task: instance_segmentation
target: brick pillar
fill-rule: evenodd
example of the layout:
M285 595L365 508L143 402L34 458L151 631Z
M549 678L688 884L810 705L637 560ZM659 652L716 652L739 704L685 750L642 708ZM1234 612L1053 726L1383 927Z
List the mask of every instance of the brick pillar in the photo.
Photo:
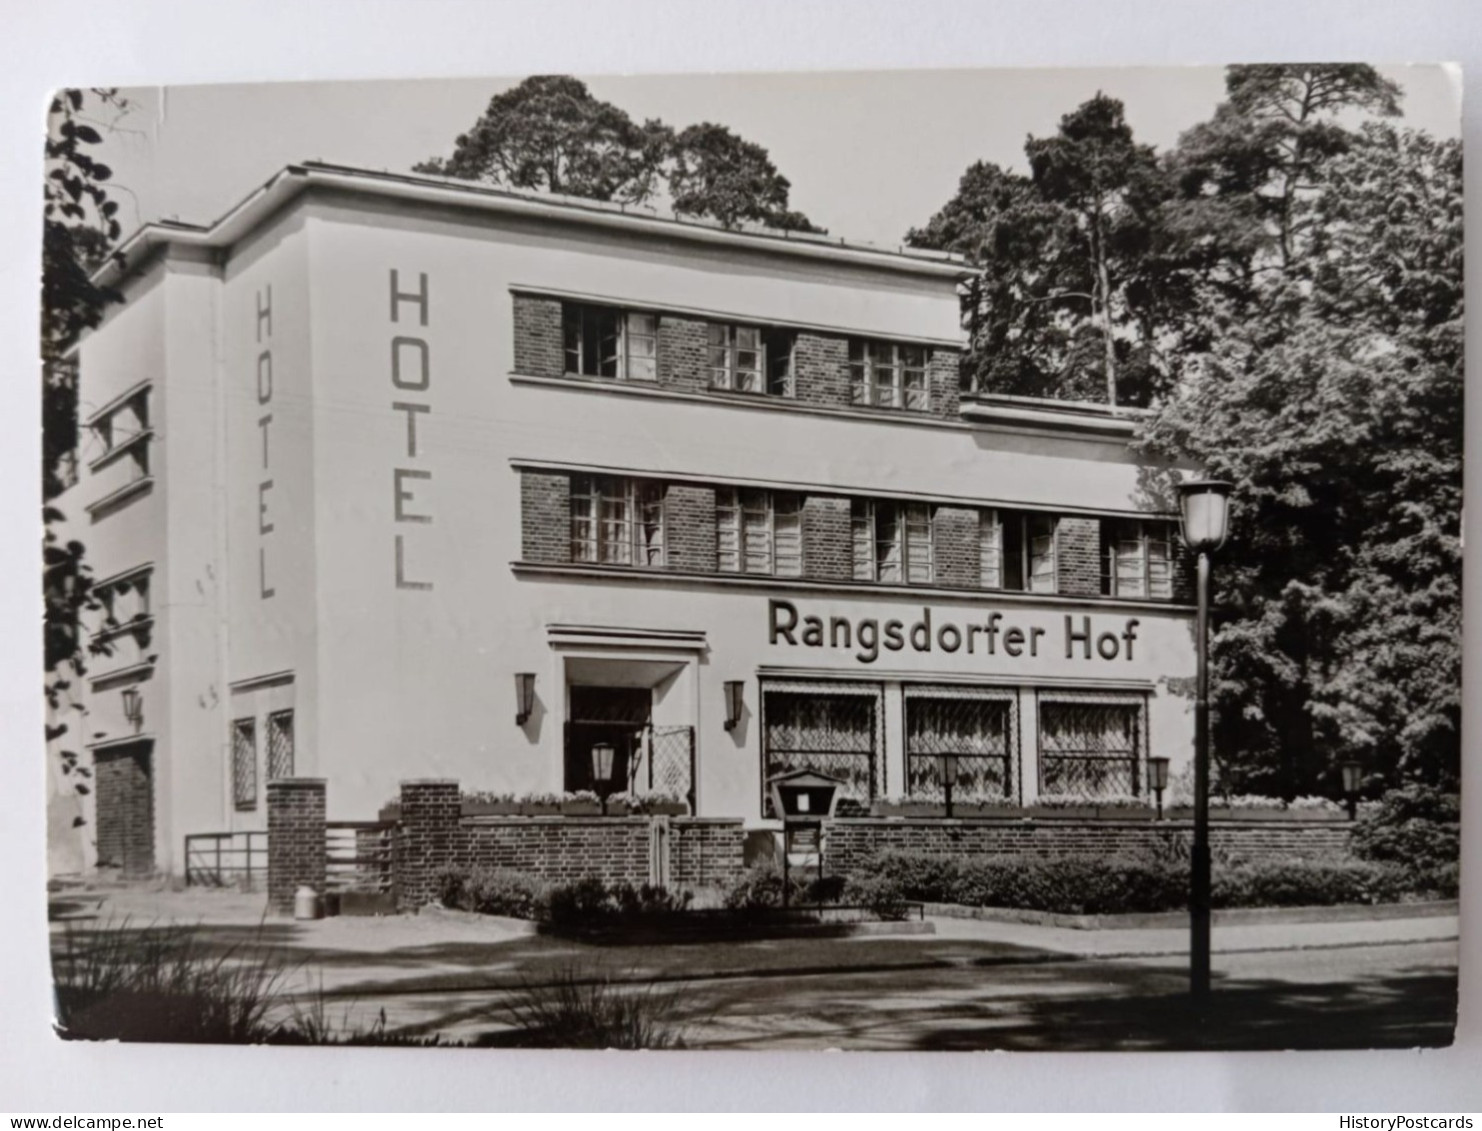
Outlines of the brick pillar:
M802 510L803 568L805 577L827 580L850 580L853 575L853 553L851 537L851 503L847 497L810 495L804 499Z
M662 385L694 392L704 391L710 387L710 373L708 363L708 326L706 322L682 318L666 314L660 318L658 330L658 382Z
M929 358L927 376L931 410L936 415L948 418L959 417L961 385L960 368L961 356L958 350L938 347L933 349Z
M270 910L278 914L292 914L295 893L300 886L309 886L322 895L325 888L326 858L325 813L326 809L326 784L323 778L286 778L269 781L267 788L268 823L268 889Z
M1101 523L1100 519L1063 516L1057 522L1056 554L1057 592L1064 595L1097 596L1101 595Z
M848 361L848 339L824 336L803 332L798 335L794 346L793 359L797 401L804 403L841 406L850 406L852 399Z
M559 377L565 373L565 359L561 300L539 296L517 294L513 297L514 368L517 373L536 376Z
M435 877L438 870L447 865L467 863L467 839L461 824L461 800L459 782L449 779L418 779L401 782L401 805L399 839L396 855L396 889L399 910L412 910L436 898Z
M523 557L526 562L566 563L571 561L570 476L563 474L525 470L521 472L521 528Z
M714 573L717 569L717 525L716 492L714 488L682 484L669 484L666 490L665 532L667 540L666 566L670 569L691 572Z
M980 586L979 512L973 508L943 506L935 508L934 524L935 580L937 584L954 587L976 588Z

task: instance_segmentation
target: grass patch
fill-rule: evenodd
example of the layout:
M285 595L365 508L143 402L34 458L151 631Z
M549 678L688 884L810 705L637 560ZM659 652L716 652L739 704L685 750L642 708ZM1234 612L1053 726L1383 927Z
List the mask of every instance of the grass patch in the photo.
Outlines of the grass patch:
M574 963L563 965L539 981L528 980L510 996L503 1008L503 1019L516 1031L506 1043L517 1047L591 1049L659 1049L684 1047L684 1036L692 1022L686 1019L680 988L626 979L599 967L585 967Z

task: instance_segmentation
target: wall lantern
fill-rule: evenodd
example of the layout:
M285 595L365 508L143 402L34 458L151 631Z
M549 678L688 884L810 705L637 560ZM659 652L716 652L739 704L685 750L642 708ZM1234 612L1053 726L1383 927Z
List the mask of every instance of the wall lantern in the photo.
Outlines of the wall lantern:
M957 783L958 775L958 756L954 754L941 754L937 756L939 775L944 789L945 815L949 818L953 816L953 791Z
M520 672L515 674L517 709L516 721L517 725L523 726L532 714L534 701L535 673L527 672Z
M1343 789L1347 803L1349 820L1356 820L1358 795L1361 784L1363 767L1362 763L1356 760L1346 760L1341 765Z
M1165 756L1153 756L1148 758L1149 774L1149 785L1156 795L1157 819L1161 821L1163 817L1163 796L1168 783L1169 758Z
M724 690L726 707L725 730L730 731L734 730L739 723L744 705L744 680L729 680L724 682Z
M128 723L132 725L136 733L141 729L143 717L142 708L142 696L138 689L133 687L127 687L121 693L124 717Z
M1210 479L1197 479L1179 483L1183 539L1194 553L1211 553L1221 547L1226 539L1228 530L1229 496L1233 485L1226 481Z
M615 756L615 747L610 743L596 743L591 747L592 770L595 788L601 801L603 815L607 816L607 804L611 788Z

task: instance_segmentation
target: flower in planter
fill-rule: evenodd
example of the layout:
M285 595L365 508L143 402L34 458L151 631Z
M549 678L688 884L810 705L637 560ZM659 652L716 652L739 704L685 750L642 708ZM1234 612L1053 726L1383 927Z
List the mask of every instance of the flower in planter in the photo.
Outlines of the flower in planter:
M640 812L643 806L643 799L639 794L629 791L621 791L608 796L608 813L634 812Z
M590 803L600 805L601 800L598 794L590 790L578 790L578 791L562 793L559 798L560 803L573 802Z

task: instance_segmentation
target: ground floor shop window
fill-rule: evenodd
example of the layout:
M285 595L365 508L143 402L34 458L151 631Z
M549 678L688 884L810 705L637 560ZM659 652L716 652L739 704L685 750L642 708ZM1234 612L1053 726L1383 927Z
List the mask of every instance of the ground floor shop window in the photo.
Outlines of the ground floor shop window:
M956 756L957 777L953 790L954 801L1004 802L1014 797L1019 761L1017 693L1012 690L963 687L908 687L904 689L905 736L907 791L910 797L943 801L945 794L941 778L941 755Z
M790 770L807 769L842 779L838 815L865 808L885 791L883 755L883 693L880 685L797 681L762 684L763 782Z
M294 775L294 735L292 710L281 710L269 714L267 718L268 745L267 756L267 775L269 781L290 778Z
M257 769L256 724L254 718L243 718L232 722L232 774L234 807L239 810L251 810L257 807Z
M1120 696L1085 693L1059 692L1039 695L1039 744L1040 792L1042 796L1094 801L1143 796L1143 767L1146 756L1146 699L1141 696Z

